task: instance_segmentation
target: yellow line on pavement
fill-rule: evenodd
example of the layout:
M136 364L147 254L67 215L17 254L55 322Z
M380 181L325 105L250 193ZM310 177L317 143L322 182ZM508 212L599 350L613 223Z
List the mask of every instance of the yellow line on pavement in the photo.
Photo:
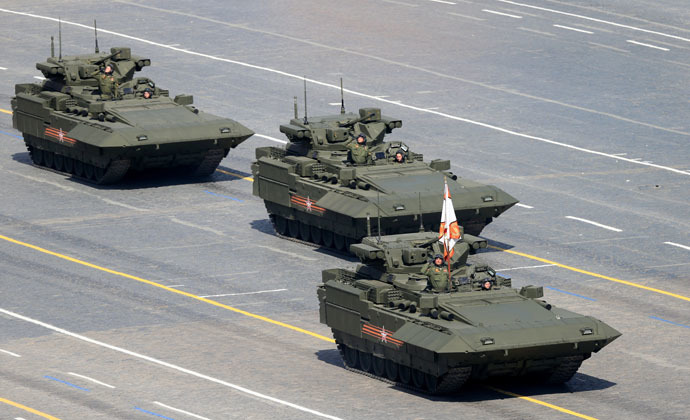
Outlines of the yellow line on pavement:
M489 245L489 248L491 248L530 259L550 264L569 270L583 274L634 287L662 294L690 302L690 297L678 294L628 281L580 269L543 258L520 252L506 249L495 246Z
M169 287L153 281L114 270L103 267L52 251L27 243L2 235L0 235L0 238L8 242L26 247L37 251L46 254L101 271L147 284L167 291L173 293L191 298L206 303L259 320L289 329L329 342L334 343L333 339L308 330L256 314L251 313L210 299L201 297L184 291Z
M248 181L252 182L255 180L251 177L246 177L240 174L232 172L219 169L216 169L218 172L231 176L241 179L247 180Z
M485 387L499 393L517 398L550 408L554 410L558 411L580 418L588 420L598 420L597 418L589 416L567 409L530 397L520 395L512 392L489 386Z
M59 418L55 417L34 409L12 401L0 397L0 402L7 404L26 411L30 413L35 414L44 418L51 420L60 420Z
M12 111L4 109L1 109L0 107L0 112L12 115Z

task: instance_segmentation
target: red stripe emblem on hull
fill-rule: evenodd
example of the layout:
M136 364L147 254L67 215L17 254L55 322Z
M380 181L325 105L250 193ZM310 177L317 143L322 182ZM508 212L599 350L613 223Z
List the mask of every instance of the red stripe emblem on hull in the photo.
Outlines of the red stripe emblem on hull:
M375 338L379 340L384 343L392 344L400 348L404 343L404 342L396 339L391 336L395 333L392 331L388 330L384 327L380 327L370 324L362 324L362 333Z
M77 143L77 140L73 138L67 136L65 131L51 127L47 127L44 132L45 136L58 140L58 142L63 143L69 145L73 145Z
M291 195L291 203L296 205L305 209L309 212L314 212L322 214L327 210L324 208L316 205L316 202L311 200L309 197L305 198L297 195Z

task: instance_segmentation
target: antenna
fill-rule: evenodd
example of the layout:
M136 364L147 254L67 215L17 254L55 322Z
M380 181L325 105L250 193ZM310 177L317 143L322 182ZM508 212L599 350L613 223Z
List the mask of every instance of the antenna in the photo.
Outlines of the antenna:
M369 237L371 236L371 232L370 217L369 213L367 213L367 236Z
M306 82L306 78L307 77L303 76L304 82L304 104L305 108L304 117L304 121L303 121L305 125L308 124L307 111L307 93Z
M345 114L344 96L343 93L343 82L342 78L340 78L340 82L341 100L341 114Z
M296 119L300 118L298 116L298 110L297 97L295 96L294 95L293 100L294 114L294 118Z
M423 214L421 202L421 192L419 192L418 195L419 199L418 204L419 202L419 208L420 226L420 232L424 232L425 231L423 221Z
M377 188L377 219L378 227L377 232L378 236L377 243L381 243L381 232L380 203L380 192Z
M61 35L61 19L59 16L59 61L62 61L62 52Z
M99 53L99 49L97 35L97 26L95 18L94 21L94 27L95 45L95 53Z
M54 38L55 37L51 36L51 58L54 58L55 54L54 56Z

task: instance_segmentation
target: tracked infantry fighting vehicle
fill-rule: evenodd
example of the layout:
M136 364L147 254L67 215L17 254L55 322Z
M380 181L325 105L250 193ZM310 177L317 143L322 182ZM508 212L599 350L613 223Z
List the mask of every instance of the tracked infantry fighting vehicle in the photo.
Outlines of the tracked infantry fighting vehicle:
M279 129L290 140L285 148L261 147L256 149L256 162L251 166L254 177L253 192L264 200L270 218L277 233L340 250L348 250L349 244L358 242L365 236L379 233L385 235L419 231L420 227L429 230L438 230L443 193L444 177L448 181L458 221L468 233L479 234L485 226L516 203L516 199L495 186L486 185L458 177L450 172L450 161L437 159L425 163L422 155L413 151L401 141L384 142L384 137L403 124L400 120L381 115L380 108L361 108L358 114L345 113L343 105L340 114L318 117L298 118L295 104L295 118ZM360 135L364 135L367 144L360 146L355 143ZM359 155L359 163L352 157L355 152ZM395 160L396 154L400 154L401 163Z
M40 84L17 84L11 103L13 112L13 127L22 132L33 163L101 184L116 183L130 170L166 167L187 167L191 175L202 176L210 175L230 150L251 136L253 132L236 121L201 112L192 106L193 100L191 95L180 95L170 99L168 91L157 86L147 77L134 77L135 73L150 65L150 59L132 55L129 48L112 48L109 54L99 53L96 46L96 52L91 54L56 58L53 52L47 60L36 65L46 79Z
M469 250L485 247L486 241L466 234L461 242L457 243L450 263L451 283L441 291L430 290L425 270L429 256L443 252L433 232L364 238L361 244L352 245L352 250L363 262L356 270L332 269L323 271L323 284L318 287L321 322L330 326L346 367L352 370L429 393L454 393L470 378L483 379L494 376L519 376L554 384L566 382L575 374L583 361L621 335L618 331L596 319L553 306L542 300L543 287L525 286L519 290L511 288L511 279L501 276L485 265L466 265Z

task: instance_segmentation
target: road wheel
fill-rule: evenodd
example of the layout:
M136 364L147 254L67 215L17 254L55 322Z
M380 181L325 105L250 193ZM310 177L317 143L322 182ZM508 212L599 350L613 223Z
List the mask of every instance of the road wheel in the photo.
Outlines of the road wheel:
M82 177L84 174L84 164L82 161L75 159L74 164L74 174L79 177Z
M299 235L302 240L306 241L310 241L310 226L307 224L303 222L299 222Z
M31 152L31 157L34 164L39 165L43 165L44 159L44 151L40 149L34 147L32 151Z
M346 241L344 236L336 233L333 238L333 243L335 248L340 251L344 251L345 249L345 245Z
M350 347L343 345L344 363L349 367L354 369L358 368L358 351Z
M286 235L287 231L287 220L281 216L279 215L272 215L271 217L273 222L274 228L277 233L281 235Z
M103 179L105 175L106 171L104 168L99 167L95 166L97 167L94 167L94 178L96 182L100 183Z
M373 363L371 354L366 352L360 351L359 354L359 361L361 369L366 372L370 372L372 368L372 363Z
M385 368L385 364L386 364L384 359L374 356L372 356L373 373L378 376L383 377L384 377L386 372Z
M55 154L54 157L54 168L59 171L63 171L64 169L65 156L59 154Z
M69 157L65 157L64 162L64 171L68 173L73 173L74 171L74 159Z
M299 225L299 221L292 219L288 219L288 235L294 238L298 238L299 236L299 229L300 231Z
M398 368L398 374L400 381L401 382L405 384L410 384L412 380L412 371L410 367L403 365L399 365Z
M398 364L395 362L390 360L386 360L385 363L385 367L386 375L390 380L395 381L397 380L398 376L399 369L398 368Z
M332 231L324 229L323 231L322 240L323 245L328 248L332 248L333 246L334 235Z
M85 164L84 165L84 176L88 179L94 179L95 171L95 169L93 165L87 163Z
M425 373L416 369L412 369L412 382L415 387L421 390L425 390Z
M48 151L44 151L43 156L45 166L49 168L53 168L55 159L54 158L55 156L53 152Z
M426 375L425 373L425 385L427 390L432 394L434 394L438 392L439 384L439 378L433 375L427 373Z
M318 227L312 225L311 227L310 225L310 231L312 242L316 243L317 244L321 244L322 242L322 229Z

